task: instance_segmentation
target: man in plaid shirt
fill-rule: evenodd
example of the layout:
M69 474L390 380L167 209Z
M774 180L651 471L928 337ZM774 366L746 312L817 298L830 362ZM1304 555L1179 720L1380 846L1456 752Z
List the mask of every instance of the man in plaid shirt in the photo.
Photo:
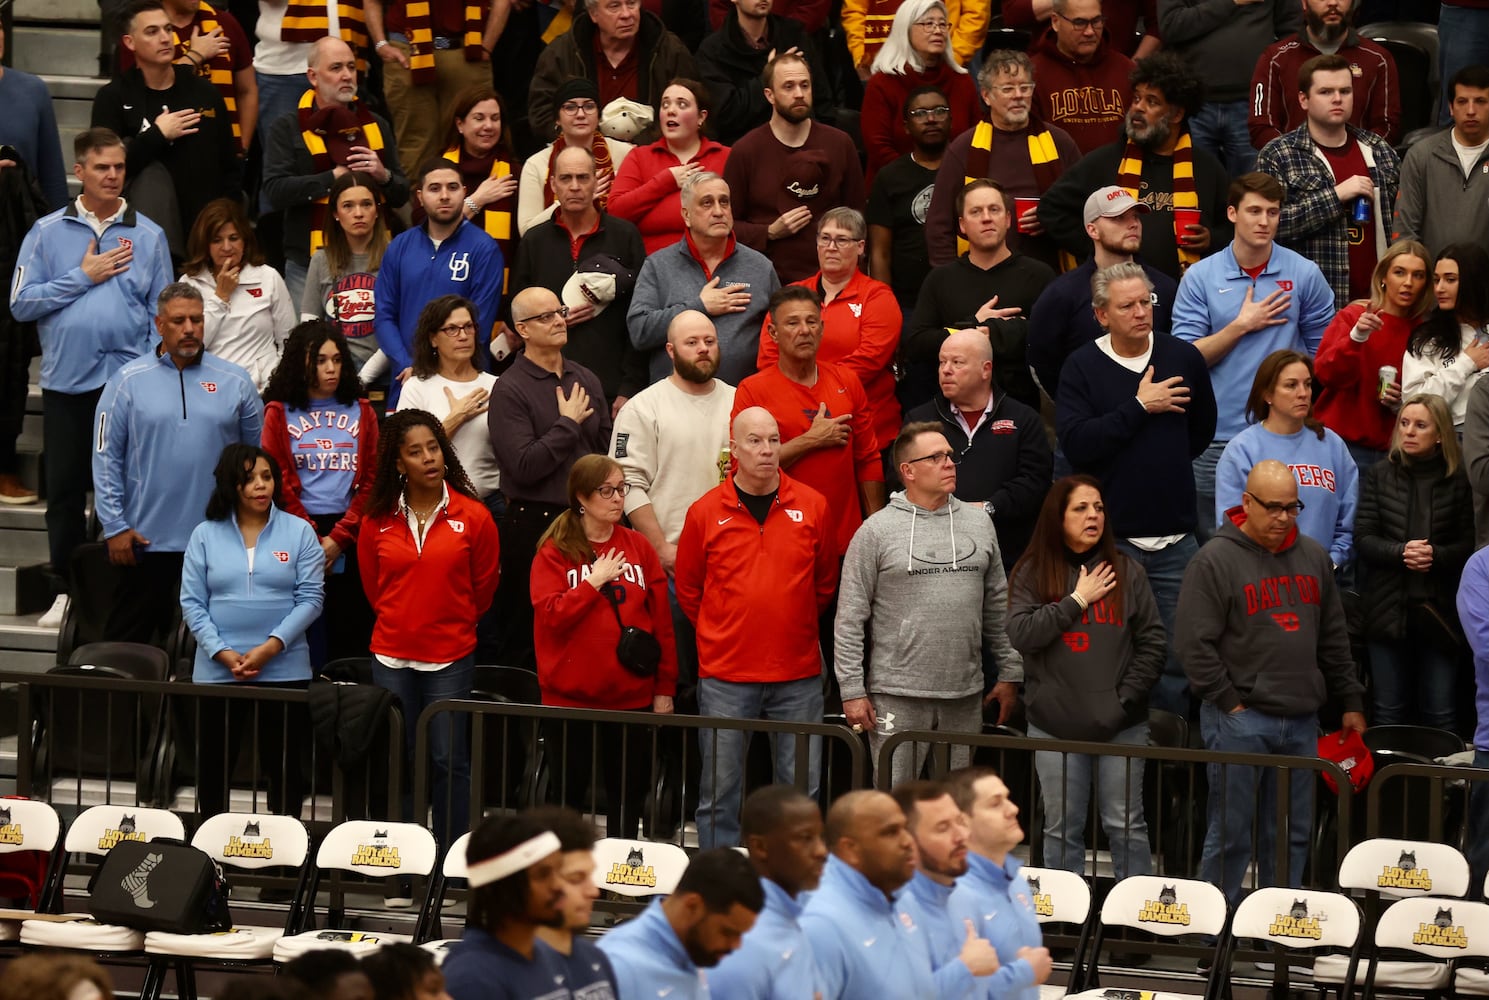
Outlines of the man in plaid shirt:
M1348 124L1353 110L1353 75L1347 58L1334 54L1313 57L1300 67L1298 99L1307 117L1303 125L1268 142L1258 158L1257 169L1282 180L1286 188L1277 241L1316 262L1333 290L1337 309L1354 299L1368 298L1372 270L1389 243L1390 214L1399 185L1400 159L1390 145L1377 135Z

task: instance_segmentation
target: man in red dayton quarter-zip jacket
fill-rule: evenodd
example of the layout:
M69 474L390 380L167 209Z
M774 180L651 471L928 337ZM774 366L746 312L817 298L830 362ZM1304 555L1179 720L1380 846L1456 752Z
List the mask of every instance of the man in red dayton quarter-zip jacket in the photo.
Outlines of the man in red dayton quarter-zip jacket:
M819 723L823 712L822 666L817 619L835 594L838 566L826 502L819 493L779 472L780 432L774 417L762 407L749 407L735 416L729 445L737 469L732 477L702 496L688 511L675 558L675 587L678 604L697 629L700 714L707 716ZM697 818L700 848L725 847L739 843L739 809L744 767L744 733L738 729L700 732L701 780ZM795 740L776 740L774 778L777 783L792 783L795 772ZM809 739L808 796L816 795L820 758L820 737Z

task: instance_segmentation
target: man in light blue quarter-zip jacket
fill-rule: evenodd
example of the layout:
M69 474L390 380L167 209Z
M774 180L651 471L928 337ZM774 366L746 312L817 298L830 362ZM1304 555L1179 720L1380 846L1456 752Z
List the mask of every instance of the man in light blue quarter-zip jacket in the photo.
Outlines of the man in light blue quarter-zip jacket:
M620 999L629 1000L664 997L668 1000L707 1000L711 995L704 969L717 966L726 955L738 948L765 904L760 884L748 860L734 849L714 848L695 855L670 896L653 901L641 915L605 935L599 944L613 966Z
M907 926L896 909L895 896L915 872L915 851L904 813L890 795L876 791L855 791L837 798L827 815L826 838L831 853L819 888L806 905L801 919L820 974L822 1000L860 1000L877 996L902 1000L933 1000L939 996L928 951L921 941L919 927Z
M207 354L203 346L203 302L199 291L179 281L161 290L155 323L163 341L159 356L145 355L123 366L106 384L96 412L92 468L96 507L111 562L122 570L104 631L110 640L150 642L168 628L177 606L183 556L194 527L204 519L206 502L214 487L213 469L224 447L230 443L259 444L264 409L251 377L243 368Z
M890 793L905 814L916 849L917 867L914 876L896 898L902 922L917 928L933 968L938 996L943 1000L981 996L977 986L998 971L1000 964L996 949L975 930L976 911L961 900L953 902L957 880L969 870L969 823L944 783L914 780L897 785Z
M737 951L724 959L708 977L712 1000L814 1000L821 988L811 947L799 920L803 909L800 893L817 888L827 856L820 810L815 801L790 785L774 784L759 788L745 800L741 813L741 835L764 892L765 907Z
M1033 896L1019 860L1011 852L1025 837L1018 820L1018 807L1011 801L1005 784L991 767L974 766L951 772L947 782L960 809L969 819L968 872L958 880L951 906L973 911L975 930L997 949L1001 967L992 976L980 981L977 996L993 1000L1039 1000L1039 986L1047 982L1052 968L1049 950L1042 945L1042 934L1033 905Z

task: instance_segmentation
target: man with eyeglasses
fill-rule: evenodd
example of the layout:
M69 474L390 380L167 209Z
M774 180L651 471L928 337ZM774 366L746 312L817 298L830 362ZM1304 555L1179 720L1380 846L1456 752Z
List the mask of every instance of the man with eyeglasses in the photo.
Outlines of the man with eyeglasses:
M599 378L590 370L565 358L568 308L548 289L538 286L521 290L512 301L513 327L523 343L510 368L492 388L487 409L487 425L508 508L500 524L502 579L494 601L504 628L502 663L534 669L533 609L530 597L530 569L539 540L557 514L567 509L567 477L575 461L584 455L606 453L610 443L611 419Z
M759 84L765 65L778 54L797 52L805 57L811 70L814 93L831 94L824 61L818 56L816 45L793 9L791 16L772 13L773 0L733 0L731 13L716 30L703 39L695 53L700 79L707 87L714 106L708 121L714 138L731 147L747 132L767 122L773 109ZM821 113L829 109L813 109L819 119L831 122L833 117Z
M1034 68L1028 54L1000 49L987 55L977 79L982 100L988 107L988 118L955 138L949 146L935 186L924 231L931 265L937 267L950 263L967 250L970 241L958 229L960 210L959 194L967 186L980 179L996 181L1019 205L1006 231L1009 246L1054 268L1060 265L1058 249L1048 238L1036 201L1082 158L1076 142L1061 128L1043 123L1034 102L1035 84Z
M1327 701L1343 707L1342 728L1364 733L1363 694L1329 555L1319 543L1297 531L1296 518L1302 507L1294 474L1280 461L1266 459L1251 468L1239 505L1230 509L1215 536L1195 556L1184 577L1173 644L1193 690L1201 699L1201 733L1207 750L1317 757L1318 712ZM1210 765L1208 823L1201 863L1201 877L1221 887L1233 907L1240 899L1244 875L1252 860L1251 840L1254 821L1260 821L1256 858L1260 885L1278 884L1274 822L1277 792L1275 771L1233 765ZM1300 886L1309 846L1314 781L1310 775L1294 772L1290 785L1289 845L1285 884Z
M998 663L1000 680L1015 686L1023 680L1021 656L1009 644L1006 630L1007 586L1004 565L991 519L980 508L956 498L958 456L936 422L907 423L893 444L893 456L904 491L893 495L887 507L871 516L854 535L843 564L835 626L835 668L842 694L844 714L855 729L866 730L877 769L883 742L897 731L924 729L973 734L981 730L984 687L983 652ZM896 785L920 775L930 744L916 743L894 754L891 782ZM953 745L951 767L970 765L970 748ZM937 622L934 629L903 630L902 622Z
M1106 335L1072 353L1062 371L1056 403L1059 442L1074 472L1090 474L1100 480L1108 520L1123 552L1145 569L1166 628L1172 636L1182 577L1198 546L1195 476L1191 462L1208 447L1216 427L1216 403L1203 355L1192 344L1152 330L1152 289L1140 264L1126 261L1097 271L1092 280L1092 307ZM1152 706L1187 717L1191 714L1183 672L1171 654L1165 673L1149 695Z
M1108 42L1115 50L1135 61L1157 51L1161 45L1158 27L1157 0L1119 0L1103 11ZM1053 0L1001 0L1002 23L1007 28L1038 32L1042 22L1053 18Z
M911 312L930 268L924 228L936 180L949 140L950 109L945 93L936 86L923 86L910 92L902 109L903 124L912 142L912 149L880 170L874 177L865 214L868 227L869 275L890 285L905 317Z
M640 0L584 0L584 9L576 12L570 30L551 42L539 55L529 90L528 117L532 135L545 138L555 134L556 108L555 94L565 81L576 76L592 80L600 91L600 109L622 97L656 109L667 84L677 77L695 77L694 61L685 43L666 27L660 17L643 8ZM653 123L633 139L638 144L653 142L660 132Z
M388 356L393 377L388 394L387 408L395 409L402 385L412 373L413 338L423 306L440 295L455 294L471 300L476 306L478 352L474 361L478 369L488 367L488 349L501 301L504 262L498 242L463 216L464 185L454 163L438 158L423 163L416 178L415 197L427 216L423 224L402 232L389 243L376 277L374 326L379 349Z
M1120 133L1123 114L1131 98L1130 74L1134 66L1133 61L1111 46L1106 36L1103 0L1053 0L1050 26L1032 47L1030 53L1036 82L1035 105L1044 120L1065 130L1083 154L1115 140Z

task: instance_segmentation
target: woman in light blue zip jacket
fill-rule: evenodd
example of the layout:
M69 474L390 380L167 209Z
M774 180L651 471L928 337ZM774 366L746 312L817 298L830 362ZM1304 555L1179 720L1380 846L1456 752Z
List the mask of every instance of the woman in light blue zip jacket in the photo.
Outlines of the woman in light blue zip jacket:
M224 449L214 471L216 485L206 507L205 520L193 531L184 558L181 595L182 616L198 642L191 680L198 684L247 684L264 688L305 689L313 675L305 631L320 616L323 600L324 553L314 530L308 523L275 507L281 496L281 473L273 458L260 447L234 443ZM300 705L233 699L198 699L190 722L194 723L198 808L203 817L226 809L229 781L242 742L257 745L259 774L268 780L270 810L298 816L303 795L301 736L309 726Z

